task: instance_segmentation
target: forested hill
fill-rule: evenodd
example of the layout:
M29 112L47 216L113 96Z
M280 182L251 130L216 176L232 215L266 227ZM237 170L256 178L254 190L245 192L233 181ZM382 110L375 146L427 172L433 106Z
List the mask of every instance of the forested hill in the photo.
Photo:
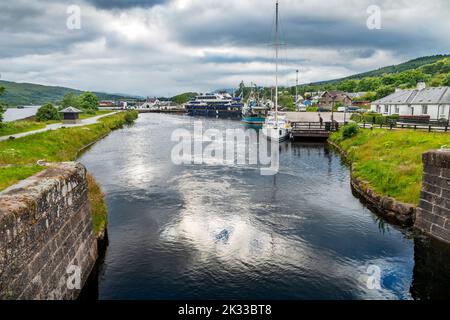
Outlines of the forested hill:
M26 105L41 105L50 102L56 103L62 100L63 96L67 93L74 93L78 95L83 92L82 91L65 87L49 86L27 83L19 83L7 81L0 81L0 87L5 87L5 94L0 97L0 101L9 106ZM126 97L122 95L94 92L100 100L107 100L120 99Z
M435 55L433 56L429 56L417 58L400 64L384 67L378 69L354 75L342 78L325 81L321 81L313 83L311 85L331 83L337 82L345 80L355 79L359 79L367 77L379 77L385 74L398 73L414 69L416 69L425 65L432 64L436 62L446 58L450 58L450 55Z
M414 88L419 81L425 81L428 87L450 86L450 55L435 56L419 58L399 65L387 67L341 79L326 81L303 85L299 86L299 93L335 90L350 92L367 92L365 96L360 97L360 100L372 101L381 98L390 94L397 88L405 89ZM290 91L295 93L295 87L291 87Z

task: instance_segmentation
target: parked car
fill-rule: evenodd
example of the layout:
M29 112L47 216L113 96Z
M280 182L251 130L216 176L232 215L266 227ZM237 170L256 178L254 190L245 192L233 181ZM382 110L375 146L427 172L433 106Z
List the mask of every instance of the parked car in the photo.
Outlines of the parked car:
M300 105L297 105L296 110L298 112L306 112L307 110L307 106L302 104L298 104Z

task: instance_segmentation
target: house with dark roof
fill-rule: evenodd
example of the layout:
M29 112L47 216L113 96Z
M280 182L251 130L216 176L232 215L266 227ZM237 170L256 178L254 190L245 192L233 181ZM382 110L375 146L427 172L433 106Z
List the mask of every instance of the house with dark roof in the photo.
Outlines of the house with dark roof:
M63 123L66 124L76 124L80 123L79 114L83 112L82 111L73 107L68 107L58 112L63 115Z
M347 93L338 91L325 91L321 96L319 102L319 107L324 110L331 110L334 103L335 104L340 103L344 105L344 106L348 106L352 105L352 99Z
M371 103L371 111L373 111L385 115L392 115L397 114L401 116L430 116L430 120L450 119L450 87L440 87L426 88L426 86L423 82L419 82L416 89L406 90L397 89L394 93Z

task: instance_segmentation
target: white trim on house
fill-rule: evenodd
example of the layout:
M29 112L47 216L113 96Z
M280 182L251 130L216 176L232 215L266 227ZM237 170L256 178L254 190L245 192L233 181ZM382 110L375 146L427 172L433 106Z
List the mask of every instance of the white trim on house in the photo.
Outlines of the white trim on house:
M397 114L406 116L407 115L430 115L431 120L445 119L450 120L450 87L445 87L425 88L423 83L420 83L416 89L410 90L396 90L396 92L384 98L372 102L371 107L371 111L386 115L390 115Z

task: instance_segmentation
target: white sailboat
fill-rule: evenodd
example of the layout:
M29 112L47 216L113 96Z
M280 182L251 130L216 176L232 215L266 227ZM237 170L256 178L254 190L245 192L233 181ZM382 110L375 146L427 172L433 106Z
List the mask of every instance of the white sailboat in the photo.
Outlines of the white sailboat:
M277 0L276 5L276 23L275 46L276 53L275 62L276 66L275 79L275 111L266 118L262 128L262 132L267 138L276 140L281 141L288 139L290 135L290 131L291 127L286 115L278 113L278 69L279 45L279 25L278 14L279 4Z

